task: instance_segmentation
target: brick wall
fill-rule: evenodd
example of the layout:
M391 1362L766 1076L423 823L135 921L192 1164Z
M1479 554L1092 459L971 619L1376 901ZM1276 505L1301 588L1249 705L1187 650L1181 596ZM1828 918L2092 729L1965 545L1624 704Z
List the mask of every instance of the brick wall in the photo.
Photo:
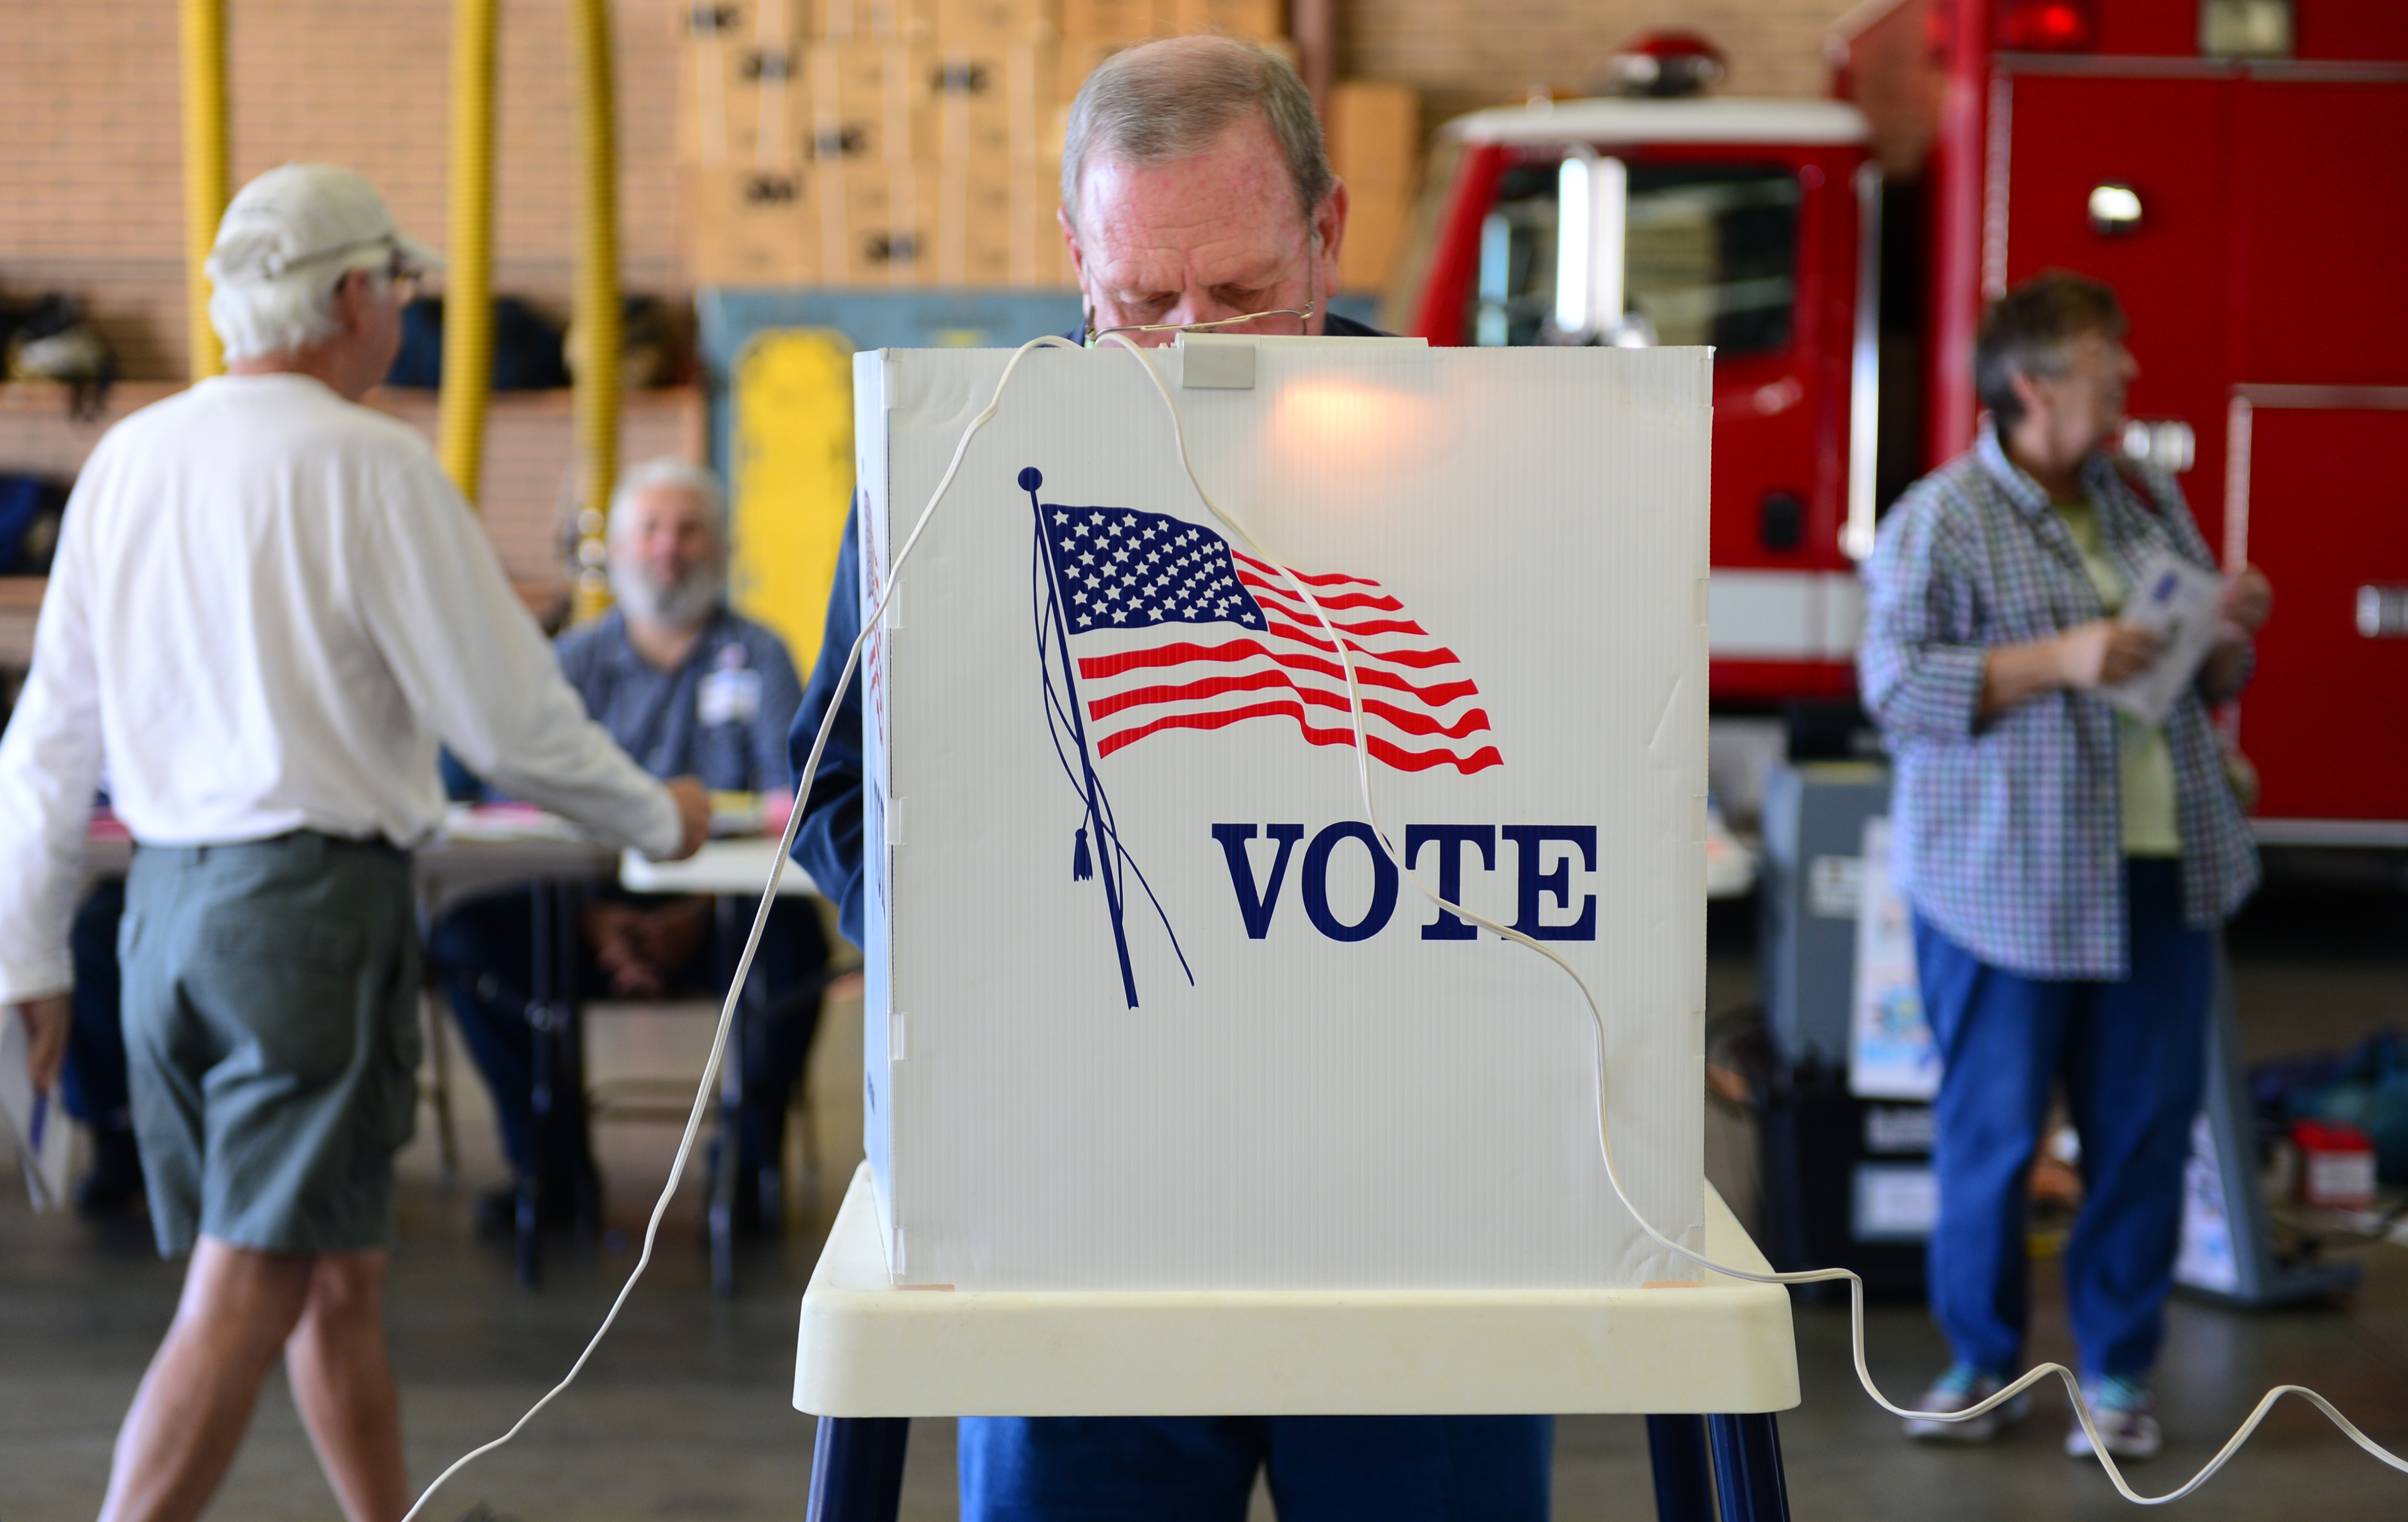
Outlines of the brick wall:
M0 291L13 297L57 286L86 295L134 377L175 377L184 370L177 4L165 0L0 0L0 100L8 103L8 150L0 155ZM439 246L448 238L444 206L450 7L436 0L237 0L228 7L235 181L293 158L346 162L380 183L406 225ZM1520 95L1534 80L1576 87L1594 80L1615 43L1643 25L1700 26L1731 53L1734 93L1813 95L1822 90L1821 34L1841 0L1343 0L1347 73L1408 81L1423 89L1434 115ZM496 288L565 311L574 257L575 101L565 0L510 0L501 7L495 234ZM617 0L623 261L630 289L671 289L679 283L674 162L678 0Z
M174 0L0 0L0 99L9 103L8 151L0 154L0 289L13 298L57 286L85 294L133 377L179 376L184 368L178 7ZM380 186L403 224L439 248L445 243L450 7L436 0L236 0L227 7L232 165L236 184L289 159L330 160L355 167ZM495 287L566 313L575 253L576 112L565 0L509 0L500 7L494 232ZM660 290L675 284L674 181L670 141L676 7L667 0L621 0L614 7L619 65L623 276L630 288Z
M1465 109L1523 98L1534 84L1584 92L1603 79L1607 60L1622 42L1644 28L1677 26L1701 31L1724 50L1731 65L1724 93L1813 97L1828 90L1822 41L1828 25L1850 7L1843 0L1341 0L1347 73L1412 83L1422 89L1432 121Z

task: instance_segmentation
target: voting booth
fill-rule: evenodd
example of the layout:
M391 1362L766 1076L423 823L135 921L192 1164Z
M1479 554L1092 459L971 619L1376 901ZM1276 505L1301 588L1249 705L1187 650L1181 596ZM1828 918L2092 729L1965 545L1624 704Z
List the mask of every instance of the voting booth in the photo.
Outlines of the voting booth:
M1171 415L1126 351L1028 353L896 584L862 663L868 753L867 1138L887 1269L896 1284L978 1289L1541 1288L1694 1281L1696 1269L1649 1242L1612 1198L1598 1150L1592 1023L1575 987L1541 956L1435 909L1377 849L1360 794L1344 676L1318 616L1272 563L1291 567L1354 649L1381 826L1421 877L1453 899L1546 941L1578 968L1603 1005L1612 1143L1635 1203L1676 1240L1701 1246L1702 862L1710 352L1698 349L1429 350L1416 341L1217 338L1154 352L1202 484L1262 551L1216 520L1182 467ZM862 590L866 613L1010 353L887 350L855 358Z

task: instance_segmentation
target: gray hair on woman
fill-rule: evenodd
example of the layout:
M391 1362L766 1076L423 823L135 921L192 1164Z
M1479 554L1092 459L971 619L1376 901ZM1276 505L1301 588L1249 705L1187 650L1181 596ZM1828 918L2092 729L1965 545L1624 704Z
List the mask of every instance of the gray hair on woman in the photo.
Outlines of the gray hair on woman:
M1142 44L1111 55L1091 72L1074 102L1067 127L1060 190L1066 214L1076 222L1083 173L1092 154L1146 168L1193 156L1211 148L1231 126L1255 113L1265 121L1286 163L1297 200L1298 215L1308 221L1335 185L1318 117L1306 87L1287 61L1254 44L1226 36L1193 36Z

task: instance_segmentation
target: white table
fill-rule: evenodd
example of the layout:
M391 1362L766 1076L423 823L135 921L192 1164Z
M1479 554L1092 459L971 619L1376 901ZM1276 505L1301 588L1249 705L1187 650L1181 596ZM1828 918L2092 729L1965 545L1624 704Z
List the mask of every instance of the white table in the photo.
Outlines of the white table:
M759 898L777 856L779 840L768 836L712 840L693 856L679 862L655 862L630 849L619 860L620 885L631 891ZM805 870L790 861L781 875L779 892L781 897L809 897L819 891Z
M856 1172L802 1301L794 1404L822 1417L810 1515L890 1520L910 1415L1485 1414L1542 1412L1649 1414L1661 1516L1706 1518L1708 1448L1727 1519L1786 1517L1773 1412L1796 1406L1799 1390L1787 1291L1710 1273L1698 1286L1524 1291L953 1292L891 1285L882 1253L867 1165ZM1707 1256L1754 1271L1768 1266L1711 1185L1704 1213Z

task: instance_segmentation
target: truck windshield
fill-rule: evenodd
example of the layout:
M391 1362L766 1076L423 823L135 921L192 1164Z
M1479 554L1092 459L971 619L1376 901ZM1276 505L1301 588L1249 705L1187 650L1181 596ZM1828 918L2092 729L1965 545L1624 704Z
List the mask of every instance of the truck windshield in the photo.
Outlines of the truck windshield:
M1778 352L1789 343L1795 295L1795 249L1800 190L1793 170L1778 165L1629 165L1625 251L1626 323L1646 341L1667 345L1712 344L1727 356ZM1487 347L1565 342L1555 330L1557 166L1543 163L1516 165L1500 179L1497 202L1484 223L1477 289L1466 324L1474 343Z

